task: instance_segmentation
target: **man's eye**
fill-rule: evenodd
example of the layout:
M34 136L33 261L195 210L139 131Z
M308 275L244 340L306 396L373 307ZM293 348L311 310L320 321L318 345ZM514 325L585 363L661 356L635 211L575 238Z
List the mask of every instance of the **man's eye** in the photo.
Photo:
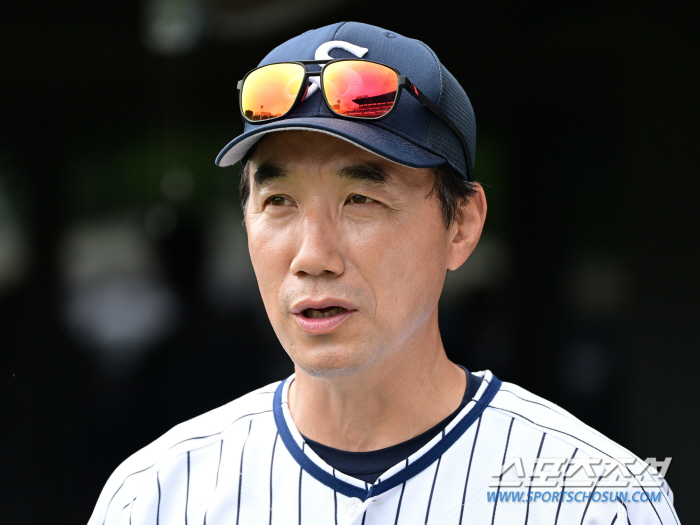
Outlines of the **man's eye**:
M368 203L373 202L373 199L360 195L352 195L349 199L348 201L354 204L364 204Z
M273 206L282 206L286 204L289 204L290 202L289 200L281 196L274 196L269 199L268 198L268 203L272 205Z

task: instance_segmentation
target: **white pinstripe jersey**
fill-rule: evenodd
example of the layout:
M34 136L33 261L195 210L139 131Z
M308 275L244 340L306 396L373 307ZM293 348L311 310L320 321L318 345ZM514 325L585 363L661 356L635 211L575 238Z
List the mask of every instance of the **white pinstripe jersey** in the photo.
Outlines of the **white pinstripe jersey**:
M673 496L664 479L653 476L662 497L655 501L635 502L622 499L595 501L589 494L602 491L596 484L587 489L589 497L546 501L505 501L497 496L507 489L490 487L508 458L520 457L525 465L534 465L538 458L634 457L632 454L555 405L512 384L502 383L488 371L475 373L485 379L475 396L443 431L418 451L383 474L373 486L327 466L306 444L293 423L286 402L288 388L294 378L256 390L228 404L179 425L122 463L108 480L88 525L283 525L388 525L535 524L679 524L672 502ZM576 484L585 468L564 478L556 492ZM516 475L511 468L499 477L505 481ZM621 490L629 492L641 489L630 487Z

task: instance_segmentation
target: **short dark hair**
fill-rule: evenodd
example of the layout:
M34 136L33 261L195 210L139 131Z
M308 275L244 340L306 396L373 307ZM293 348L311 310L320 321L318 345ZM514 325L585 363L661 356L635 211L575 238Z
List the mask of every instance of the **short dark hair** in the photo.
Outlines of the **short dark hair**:
M432 189L426 198L435 194L439 202L443 216L443 223L448 230L459 216L461 207L477 191L475 183L464 179L451 165L445 163L434 168L434 181ZM248 161L254 152L255 145L242 161L243 166L239 188L240 198L244 216L245 216L247 203L250 193Z
M445 163L434 168L434 182L433 187L429 195L436 193L441 209L443 216L443 223L448 230L459 217L461 206L465 204L477 191L477 186L474 182L465 180L450 164Z

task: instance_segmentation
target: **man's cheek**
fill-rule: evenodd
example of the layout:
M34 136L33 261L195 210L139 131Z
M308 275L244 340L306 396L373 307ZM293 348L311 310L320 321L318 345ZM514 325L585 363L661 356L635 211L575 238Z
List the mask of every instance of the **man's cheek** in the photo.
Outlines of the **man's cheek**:
M388 246L384 246L382 249L377 251L378 264L382 274L386 275L388 282L395 282L398 284L407 279L413 279L415 270L420 266L422 255L417 251L421 246L409 241L392 243Z

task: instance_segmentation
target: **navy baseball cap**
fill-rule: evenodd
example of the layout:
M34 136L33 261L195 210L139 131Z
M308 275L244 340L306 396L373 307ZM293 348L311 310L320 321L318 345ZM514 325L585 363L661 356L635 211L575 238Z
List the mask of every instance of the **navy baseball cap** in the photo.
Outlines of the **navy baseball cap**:
M411 96L402 96L395 111L383 120L368 122L346 120L338 117L326 106L321 92L317 90L299 104L285 117L266 124L246 123L243 133L226 145L216 158L217 166L228 166L242 160L253 145L267 133L286 130L310 130L329 134L350 142L377 155L403 165L415 168L435 167L447 162L467 180L468 174L462 142L446 123ZM460 130L467 142L472 162L475 158L476 136L476 124L472 106L465 92L450 72L442 65L433 51L422 42L370 25L354 22L342 22L306 32L282 44L273 50L260 62L259 66L278 62L346 58L361 58L388 65L410 79Z

